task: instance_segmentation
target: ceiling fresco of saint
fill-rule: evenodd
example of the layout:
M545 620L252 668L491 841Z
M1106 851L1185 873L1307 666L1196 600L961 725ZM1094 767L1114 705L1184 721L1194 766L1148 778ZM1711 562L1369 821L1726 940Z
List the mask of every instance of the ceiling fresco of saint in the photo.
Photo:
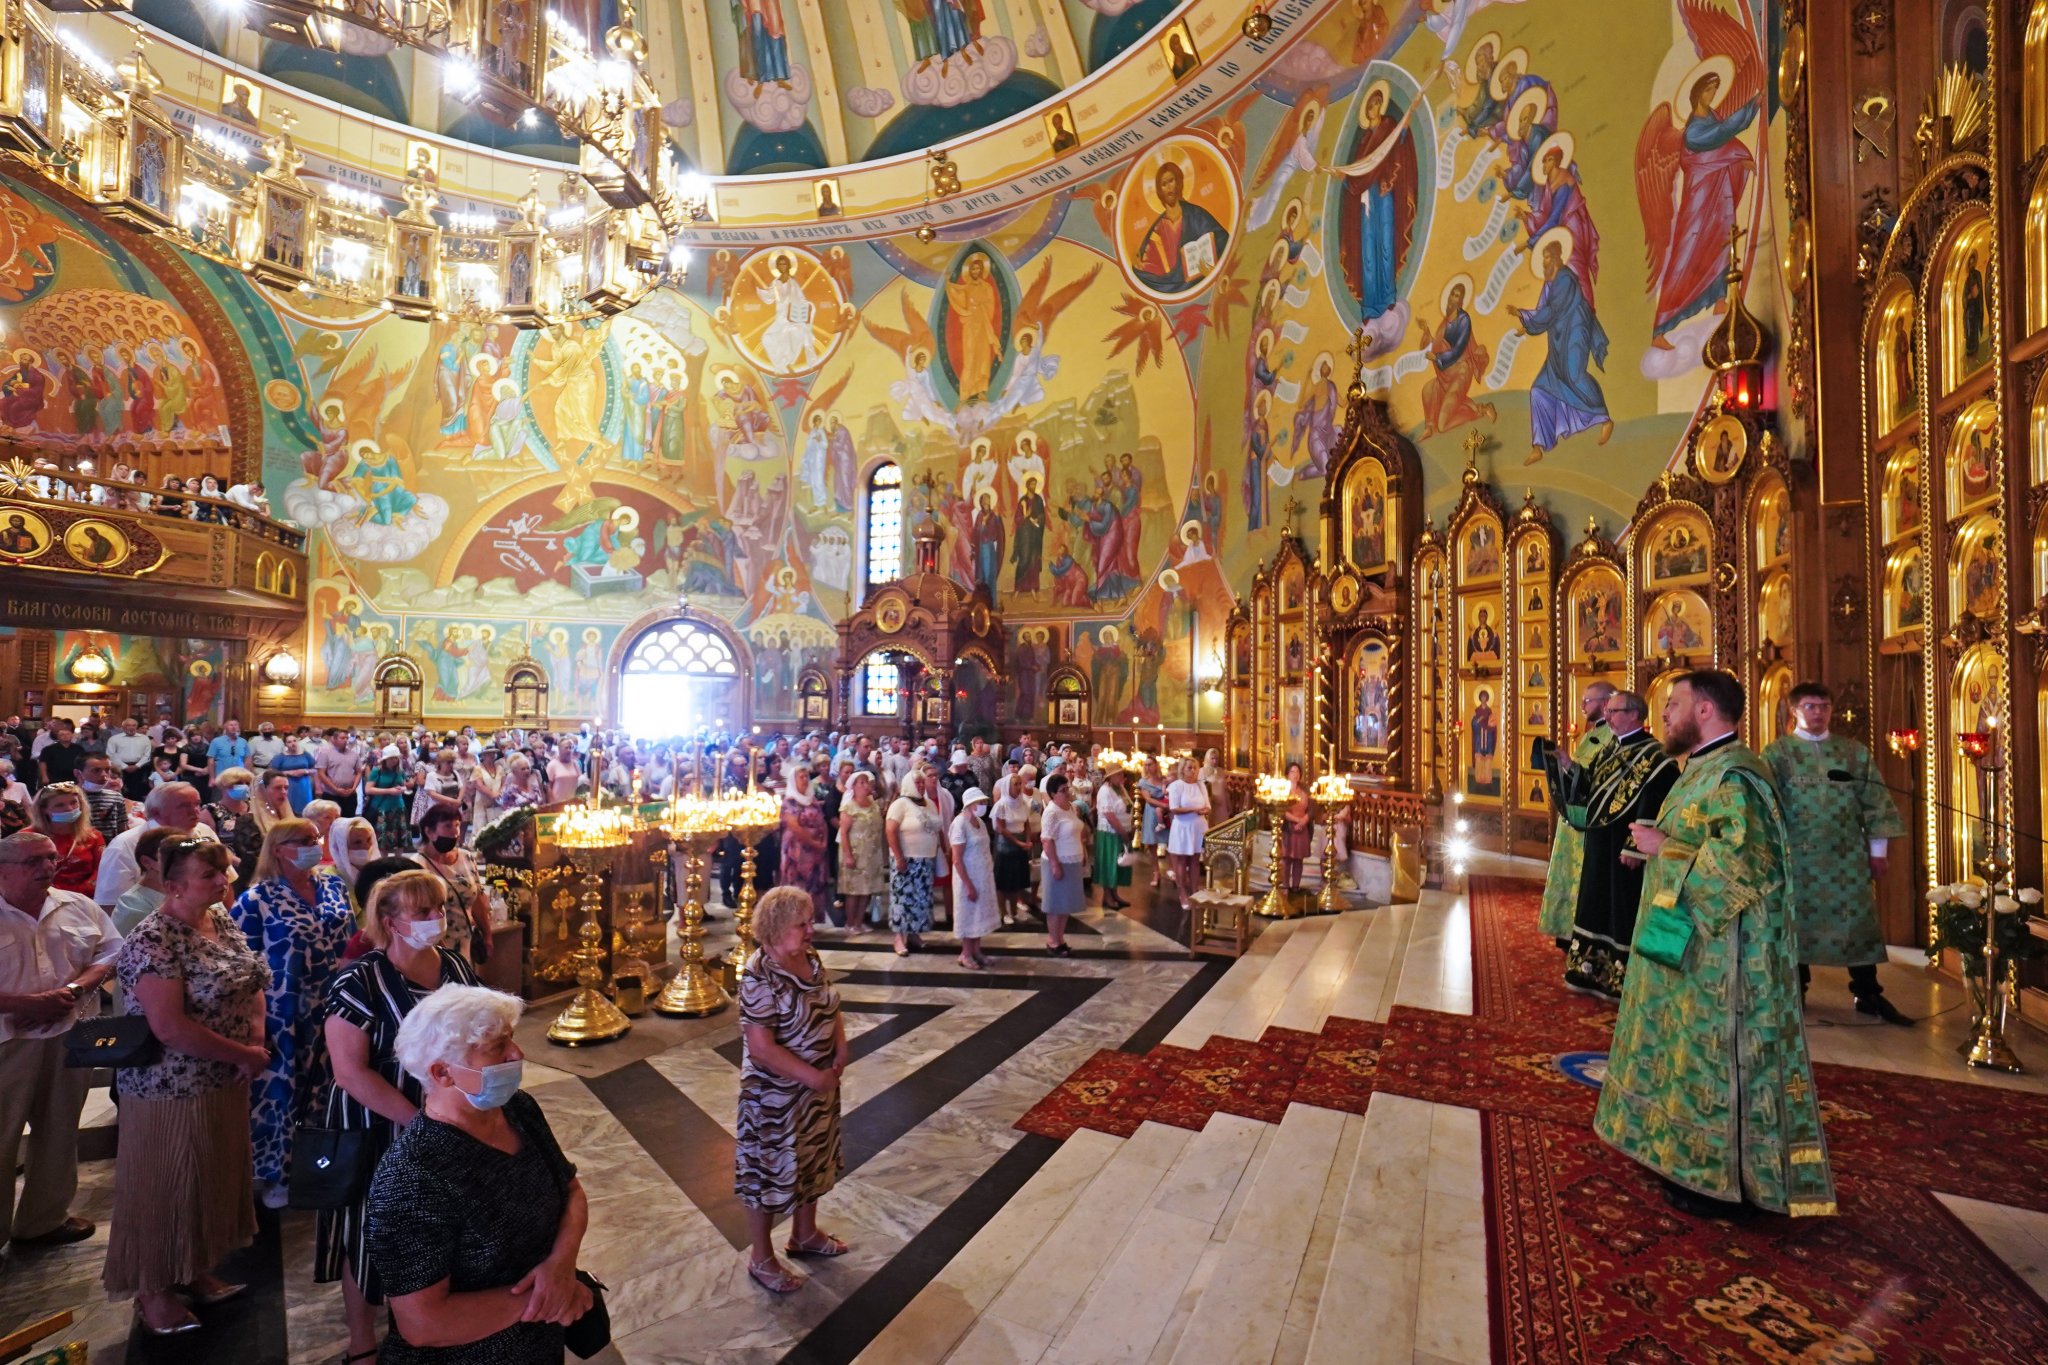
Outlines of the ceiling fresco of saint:
M928 489L948 535L941 567L967 585L987 585L1004 617L1023 698L1054 664L1077 662L1096 682L1098 719L1184 725L1198 710L1233 597L1277 544L1291 504L1313 516L1358 347L1366 383L1423 451L1427 510L1442 518L1471 449L1488 479L1531 488L1569 526L1595 515L1613 533L1673 455L1707 388L1698 349L1719 316L1732 229L1758 274L1776 274L1757 195L1769 153L1765 23L1754 0L1658 0L1603 9L1595 43L1574 0L1368 0L1296 34L1255 84L1218 114L1076 184L996 217L947 224L936 240L700 252L684 289L663 288L618 318L544 332L403 318L270 292L294 374L288 423L271 422L266 467L274 505L314 530L307 710L324 716L369 710L369 667L401 645L429 668L434 715L496 715L502 664L529 650L550 669L561 714L595 714L607 656L625 624L678 598L732 621L755 650L755 714L787 715L801 668L833 657L836 621L859 602L862 491L879 462L900 463L913 515ZM960 39L950 0L931 0L930 29L895 23L889 85L849 83L863 39L828 23L838 121L855 156L915 112L915 66ZM813 4L741 0L697 14L750 26L759 100L815 57ZM959 7L979 27L941 61L993 59L999 34L1042 101L1070 75L1027 24L1048 2ZM1067 0L1062 9L1084 66L1135 37L1158 40L1150 0ZM728 124L755 90L717 91ZM822 128L814 69L803 127Z

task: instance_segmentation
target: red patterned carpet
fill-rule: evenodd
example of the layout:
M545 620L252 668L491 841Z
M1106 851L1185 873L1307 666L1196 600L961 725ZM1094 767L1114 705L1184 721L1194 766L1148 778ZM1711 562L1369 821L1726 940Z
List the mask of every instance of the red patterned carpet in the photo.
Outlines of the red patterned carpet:
M1217 1036L1197 1050L1160 1045L1144 1055L1103 1050L1017 1122L1017 1128L1063 1140L1081 1126L1128 1137L1145 1119L1198 1130L1218 1111L1276 1123L1292 1101L1363 1114L1374 1090L1482 1111L1495 1359L1530 1364L1676 1365L1758 1359L1784 1365L2048 1361L2048 1307L1932 1196L1935 1190L2048 1212L2048 1096L1820 1063L1814 1068L1838 1187L1839 1217L1718 1223L1670 1211L1651 1173L1614 1155L1589 1133L1613 1008L1563 987L1558 950L1535 929L1539 890L1525 881L1472 879L1475 1014L1468 1017L1397 1006L1384 1025L1332 1016L1319 1034L1270 1027L1257 1043Z

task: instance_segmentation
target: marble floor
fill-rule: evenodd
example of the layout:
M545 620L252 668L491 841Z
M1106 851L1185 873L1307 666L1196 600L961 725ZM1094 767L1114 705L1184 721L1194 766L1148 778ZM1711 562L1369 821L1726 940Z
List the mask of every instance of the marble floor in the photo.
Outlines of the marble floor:
M1383 1019L1395 1004L1462 1013L1473 1008L1469 908L1453 889L1404 905L1271 925L1237 963L1194 958L1135 916L1088 916L1072 959L1046 957L1035 933L999 935L990 973L960 971L945 948L900 960L872 933L821 944L844 998L856 1056L845 1082L846 1176L825 1203L822 1223L855 1245L845 1259L806 1265L814 1282L788 1299L770 1299L743 1274L743 1215L730 1191L738 1026L731 1013L691 1022L645 1018L621 1044L571 1052L545 1044L546 1010L525 1022L530 1084L592 1193L592 1223L582 1262L609 1285L616 1343L598 1360L644 1365L678 1362L1174 1362L1482 1364L1491 1358L1479 1114L1379 1093L1362 1116L1294 1104L1276 1125L1218 1113L1199 1133L1148 1123L1123 1140L1084 1129L1062 1144L1014 1130L1013 1121L1101 1047L1197 1046L1215 1034L1255 1040L1269 1024L1314 1031L1331 1015ZM105 1238L0 1264L0 1330L57 1307L76 1308L96 1361L315 1362L340 1357L339 1295L309 1282L311 1217L266 1215L263 1238L233 1268L256 1292L189 1339L128 1342L128 1309L103 1300L95 1283ZM1818 972L1807 1022L1816 1059L2048 1091L2048 1039L2023 1027L2017 1042L2029 1074L2012 1078L1965 1071L1954 1056L1967 1019L1959 991L1902 954L1882 972L1891 998L1923 1023L1911 1030L1878 1026L1852 1012L1842 972ZM1956 1215L2035 1289L2048 1297L2048 1214L1945 1196ZM111 1162L87 1162L77 1211L105 1223L110 1200ZM108 1121L97 1096L87 1124Z

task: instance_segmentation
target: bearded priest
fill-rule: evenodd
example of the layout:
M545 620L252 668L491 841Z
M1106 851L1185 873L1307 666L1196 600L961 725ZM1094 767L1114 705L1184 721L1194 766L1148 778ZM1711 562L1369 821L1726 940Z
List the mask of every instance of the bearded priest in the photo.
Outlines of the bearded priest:
M1738 680L1720 670L1695 670L1675 681L1663 710L1665 751L1688 760L1655 821L1636 824L1633 843L1648 861L1632 951L1594 1127L1598 1137L1659 1174L1672 1207L1695 1216L1740 1217L1756 1208L1789 1215L1832 1215L1836 1205L1799 1004L1794 910L1785 823L1770 770L1737 736L1745 698Z

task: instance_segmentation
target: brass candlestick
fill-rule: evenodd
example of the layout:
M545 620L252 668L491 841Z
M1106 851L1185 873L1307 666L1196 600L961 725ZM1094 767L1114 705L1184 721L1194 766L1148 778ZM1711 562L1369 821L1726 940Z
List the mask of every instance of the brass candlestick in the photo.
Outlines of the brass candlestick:
M742 872L735 918L736 939L725 960L724 976L727 989L736 993L745 970L745 963L755 946L751 928L751 919L756 897L754 885L758 845L779 825L781 818L780 801L770 792L750 791L745 795L732 798L729 804L733 812L731 830L742 846Z
M631 1031L631 1022L603 991L603 930L599 921L602 904L600 870L629 842L632 820L623 811L588 805L570 807L556 820L555 841L582 874L580 944L576 954L578 989L567 1007L547 1031L548 1041L567 1046L581 1046L611 1041Z
M1267 894L1254 908L1253 912L1265 918L1292 918L1297 913L1292 899L1282 884L1282 847L1285 834L1286 813L1294 801L1293 784L1286 777L1267 774L1257 778L1256 799L1268 811L1271 829L1269 852L1269 889Z
M1334 830L1338 813L1350 804L1352 795L1348 779L1334 773L1326 773L1311 785L1311 799L1321 814L1323 821L1321 868L1321 884L1316 901L1317 912L1325 914L1336 913L1342 908L1337 899L1337 875L1333 864L1335 843Z
M697 1017L718 1012L730 1003L729 996L704 961L703 950L705 908L703 903L705 854L723 836L714 832L677 837L677 846L686 852L687 868L684 903L678 913L678 969L656 999L655 1011L668 1017Z

